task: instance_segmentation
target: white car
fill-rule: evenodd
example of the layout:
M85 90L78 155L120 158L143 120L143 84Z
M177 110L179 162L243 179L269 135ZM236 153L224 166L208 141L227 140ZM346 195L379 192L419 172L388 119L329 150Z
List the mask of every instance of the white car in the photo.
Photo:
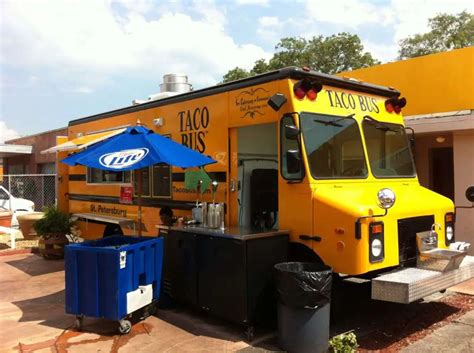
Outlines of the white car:
M28 212L34 212L34 206L35 208L34 202L26 199L16 197L10 194L9 191L2 186L0 186L0 206L16 213L19 211Z
M11 223L12 228L17 228L18 224L17 215L27 213L34 212L35 205L33 201L21 198L18 198L10 194L10 192L2 186L0 186L0 206L8 210L13 211L13 215Z

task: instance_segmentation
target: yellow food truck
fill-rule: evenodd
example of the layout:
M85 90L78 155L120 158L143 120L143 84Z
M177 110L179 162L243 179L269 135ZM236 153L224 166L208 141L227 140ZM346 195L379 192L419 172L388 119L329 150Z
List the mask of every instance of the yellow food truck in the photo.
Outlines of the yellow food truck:
M218 162L205 168L210 178L218 183L215 196L209 188L201 194L185 187L185 170L158 164L142 171L143 181L142 199L144 235L154 236L160 223L159 212L162 207L170 207L176 215L191 218L191 209L199 202L220 202L225 204L225 227L282 229L289 232L289 253L292 260L318 262L331 266L336 273L353 276L362 275L373 277L389 270L415 267L417 263L417 233L436 230L436 248L446 249L455 239L455 218L453 201L421 186L417 178L410 142L410 133L406 133L402 112L406 100L394 89L319 73L303 68L290 67L249 78L197 90L186 89L183 93L172 92L165 79L163 92L131 106L70 121L66 138L49 152L57 152L59 161L70 153L117 133L140 120L142 125L213 158ZM134 174L90 169L81 166L71 167L58 163L59 206L76 216L83 238L98 238L113 232L134 233L137 219L137 198L122 195L131 189L136 193ZM469 278L474 271L471 261L461 277L448 281L443 273L422 286L430 288L422 296ZM402 299L390 297L396 289L382 280L372 294L375 299L409 302L420 298L413 296ZM405 280L395 280L397 288L410 286L417 274L405 274ZM190 87L185 78L179 75L177 85Z

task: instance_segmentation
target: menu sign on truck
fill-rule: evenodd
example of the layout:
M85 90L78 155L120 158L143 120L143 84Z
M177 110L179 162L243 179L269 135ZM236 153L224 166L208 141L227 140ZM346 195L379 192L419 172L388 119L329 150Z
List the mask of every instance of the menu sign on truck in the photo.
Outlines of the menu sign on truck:
M123 186L121 187L120 196L120 203L123 204L132 204L133 196L133 187L131 186Z

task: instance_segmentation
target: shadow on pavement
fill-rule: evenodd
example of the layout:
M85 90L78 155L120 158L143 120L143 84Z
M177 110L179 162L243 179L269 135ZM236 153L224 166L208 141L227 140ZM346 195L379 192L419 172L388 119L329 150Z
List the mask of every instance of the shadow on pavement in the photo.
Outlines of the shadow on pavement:
M68 329L75 330L75 316L65 312L65 289L61 291L48 295L11 303L15 305L22 311L22 315L18 322L39 321L39 325L47 326L60 329ZM113 321L104 319L98 319L86 317L84 320L84 324L82 332L87 332L107 336L113 336L117 334L117 323Z
M12 304L17 306L21 310L22 315L18 322L39 321L40 326L41 325L62 329L70 327L74 321L72 316L65 314L64 308L65 291L63 290L48 295L20 301L12 302Z
M41 255L36 255L26 257L22 259L18 260L14 260L5 262L7 264L16 268L21 271L22 271L31 276L37 276L60 271L64 271L64 260L49 260L41 259Z
M244 339L244 329L242 326L230 324L228 321L224 321L208 314L202 311L189 309L185 307L177 306L173 306L173 308L164 309L159 309L155 315L158 318L174 326L176 326L196 336L207 336L235 342L240 341Z
M196 336L205 336L233 342L246 341L245 334L245 328L241 325L217 318L205 312L180 306L173 306L173 308L159 309L155 316L161 320L188 332ZM270 352L279 351L276 345L275 333L275 329L259 326L255 326L255 339L251 342L246 342L252 346L248 348L260 348L256 352L265 351ZM254 352L253 350L246 350L249 352Z

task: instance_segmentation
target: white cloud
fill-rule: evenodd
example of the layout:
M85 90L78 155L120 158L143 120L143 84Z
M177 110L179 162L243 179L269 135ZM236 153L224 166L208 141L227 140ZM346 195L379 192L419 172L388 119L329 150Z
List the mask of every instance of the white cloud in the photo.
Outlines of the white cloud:
M74 88L73 91L74 92L80 93L87 94L93 93L94 91L93 89L87 86L81 86Z
M258 19L258 26L256 31L258 36L262 39L264 39L271 42L275 42L279 39L281 32L283 28L283 22L285 22L277 17L273 17L265 16Z
M154 3L150 0L114 0L112 1L124 7L127 11L141 13L139 14L144 14L148 13L155 7L155 3Z
M370 52L374 58L379 60L383 63L395 60L398 54L398 46L395 44L386 44L376 43L366 40L361 40L364 47L364 51Z
M227 21L226 16L224 11L216 7L216 6L213 0L205 0L207 1L199 0L194 0L194 9L201 17L204 22L211 24L215 26L221 30L223 30L225 25Z
M449 1L443 0L420 0L416 1L408 0L392 0L390 7L390 11L395 18L394 33L394 39L398 42L399 40L411 35L427 32L429 30L428 23L428 19L433 17L441 13L456 14L466 10L472 13L474 12L474 2L471 0L453 0Z
M187 73L195 85L210 85L219 80L229 67L241 66L249 68L259 58L268 56L262 48L251 44L239 45L223 30L226 19L225 13L218 10L212 1L196 2L192 9L201 17L195 20L189 15L177 12L155 13L155 17L145 16L140 12L151 10L147 1L138 1L144 7L139 11L126 11L132 4L125 2L125 10L116 11L110 0L96 1L82 0L59 1L49 0L47 1L16 1L4 2L0 5L3 10L1 63L33 70L53 69L59 77L67 77L69 86L86 87L91 90L102 82L116 74L139 77L148 77L176 71Z
M279 21L278 17L273 17L265 16L258 19L258 22L260 26L269 27L280 27L280 19Z
M269 4L269 0L236 0L236 4L239 5L251 5L268 6Z
M318 21L331 23L341 25L346 27L355 28L362 24L373 23L384 23L391 20L390 19L385 11L381 11L381 8L373 2L365 0L334 0L330 1L322 0L307 0L306 6L309 16Z
M428 28L428 19L435 16L440 13L447 13L454 14L466 10L474 13L474 2L471 0L453 0L449 1L443 0L392 0L386 3L376 0L334 0L330 1L320 0L307 0L306 5L307 10L310 17L318 21L331 23L354 29L362 25L375 24L382 26L392 25L394 29L396 40L412 34L421 33L425 32Z
M19 137L19 133L13 129L7 127L7 126L6 122L2 121L0 121L0 143L4 143L5 141L13 139Z

